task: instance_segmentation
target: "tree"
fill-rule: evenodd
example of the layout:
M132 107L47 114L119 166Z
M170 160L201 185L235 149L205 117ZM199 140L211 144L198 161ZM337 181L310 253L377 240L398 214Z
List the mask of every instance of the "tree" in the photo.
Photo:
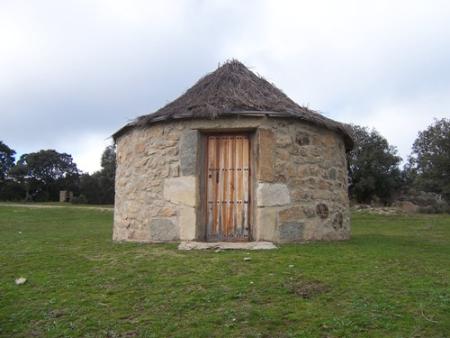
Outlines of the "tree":
M99 185L102 193L101 200L102 204L114 204L115 184L116 160L116 154L114 145L109 145L105 150L102 155L101 162L102 169L99 175Z
M96 172L91 175L87 174L83 174L80 178L80 194L84 195L90 204L114 204L114 191L116 164L116 154L114 145L109 145L104 151L101 158L101 163L102 169Z
M15 160L15 156L16 152L0 140L0 200L19 200L23 198L24 194L24 187L18 182L9 178L11 175L11 171L14 166Z
M378 198L382 202L386 204L390 203L395 192L401 185L402 180L399 165L401 159L397 154L396 148L390 145L386 139L375 130L368 131L368 128L355 125L351 125L355 141L355 147L348 155L348 159L350 183L349 189L351 197L359 202L365 203L369 203Z
M15 182L13 183L21 188L19 189L13 189L18 193L23 193L19 196L11 196L6 193L2 193L2 199L7 200L18 200L22 199L29 200L29 186L27 178L27 169L24 165L16 164L9 171L9 177L11 177L10 182ZM6 191L6 184L4 189Z
M80 196L83 195L86 199L89 204L101 204L101 188L99 184L98 172L91 175L89 173L85 173L80 176Z
M15 156L16 152L1 141L0 142L0 182L4 181L9 171L13 166L15 162Z
M428 192L432 192L440 194L448 201L450 201L450 119L444 119L437 120L425 130L420 132L412 147L412 153L409 158L408 168L413 184L417 188Z
M111 145L106 147L102 155L101 159L102 173L106 176L114 180L115 179L116 163L116 157L115 146Z
M46 201L47 200L58 200L59 190L76 190L78 186L79 172L75 163L74 163L71 155L64 153L59 153L54 150L40 150L39 152L26 154L22 155L18 161L16 166L11 171L16 180L22 182L26 186L27 196L34 200Z

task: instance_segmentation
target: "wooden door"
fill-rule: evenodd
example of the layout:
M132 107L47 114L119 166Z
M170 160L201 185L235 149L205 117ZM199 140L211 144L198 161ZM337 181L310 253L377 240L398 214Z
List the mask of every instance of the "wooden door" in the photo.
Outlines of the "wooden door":
M249 219L250 211L250 141L248 135L242 134L222 134L207 136L207 182L206 186L207 192L207 241L241 241L249 239L250 231L250 223Z

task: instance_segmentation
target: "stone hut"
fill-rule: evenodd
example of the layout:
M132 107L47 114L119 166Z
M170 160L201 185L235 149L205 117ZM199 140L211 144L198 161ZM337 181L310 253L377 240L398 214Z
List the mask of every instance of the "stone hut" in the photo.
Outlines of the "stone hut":
M201 79L183 95L152 114L142 116L124 126L113 135L117 148L117 167L113 239L120 241L157 242L178 241L244 241L301 242L315 240L347 240L350 235L349 201L347 191L347 173L346 152L352 148L353 142L346 126L294 102L272 84L249 70L240 62L233 59Z
M72 202L74 196L72 191L61 190L59 193L59 202Z

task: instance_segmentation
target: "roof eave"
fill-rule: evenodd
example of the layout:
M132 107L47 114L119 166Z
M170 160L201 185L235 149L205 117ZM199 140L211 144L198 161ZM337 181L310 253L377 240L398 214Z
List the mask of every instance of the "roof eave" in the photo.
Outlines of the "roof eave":
M313 120L292 113L286 112L262 111L235 111L221 114L215 118L230 117L267 117L290 118L294 118L310 124L322 127L326 129L334 131L340 134L344 140L346 151L347 152L351 151L354 146L354 141L347 127L343 124L328 118L324 117L325 121ZM144 125L139 125L140 119L138 118L121 128L112 135L114 142L129 131L137 127L143 127L154 123L172 120L201 119L206 117L198 117L187 114L177 114L179 115L165 116L161 115L151 119L151 115L145 116L149 118Z

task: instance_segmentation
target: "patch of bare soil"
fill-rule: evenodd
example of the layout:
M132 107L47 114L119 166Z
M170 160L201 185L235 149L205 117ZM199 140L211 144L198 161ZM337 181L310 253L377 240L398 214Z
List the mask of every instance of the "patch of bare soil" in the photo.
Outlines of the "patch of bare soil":
M304 299L309 299L320 294L327 292L330 290L329 286L322 282L317 280L310 280L299 279L295 280L291 280L286 284L286 288L292 293Z

